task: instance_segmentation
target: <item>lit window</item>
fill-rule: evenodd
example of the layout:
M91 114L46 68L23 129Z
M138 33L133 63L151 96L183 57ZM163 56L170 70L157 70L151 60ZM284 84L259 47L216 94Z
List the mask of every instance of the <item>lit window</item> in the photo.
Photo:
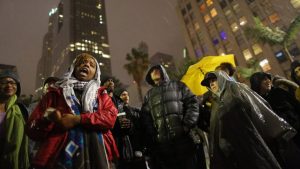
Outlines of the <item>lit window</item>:
M238 28L237 22L236 24L235 22L231 24L231 28L233 32L235 32L239 29Z
M280 62L284 62L286 59L285 55L283 51L279 51L275 53L275 55L278 61Z
M103 57L106 58L110 58L111 56L103 53L100 51L101 52Z
M99 9L101 9L102 5L99 3L96 7Z
M298 0L290 0L291 3L294 8L300 8L300 1Z
M205 24L206 22L207 24L210 20L211 19L209 15L207 13L204 17Z
M216 38L214 39L213 40L213 44L215 45L219 44L219 40Z
M249 49L247 49L243 51L243 53L245 60L248 60L252 58L253 57Z
M240 11L240 9L239 4L235 4L234 6L233 4L233 8L236 13L239 13Z
M277 13L275 13L271 15L270 14L269 18L272 24L273 23L274 23L280 20L280 19Z
M211 6L213 3L213 1L211 0L206 0L206 2L207 6Z
M252 47L254 54L257 55L262 52L262 49L259 44L254 44Z
M261 63L259 63L264 72L271 70L271 67L268 60L266 59L263 60L259 62Z
M221 40L226 40L227 39L227 35L225 31L221 31L220 34Z
M102 46L105 47L109 47L109 45L105 43L102 43Z
M213 8L210 12L211 16L213 17L217 16L217 12L215 8Z
M195 22L194 25L195 30L199 30L200 28L200 26L198 22Z
M244 16L240 18L239 21L241 23L238 23L242 26L244 26L247 22L246 17Z
M205 4L201 4L203 5L200 5L199 10L200 8L200 12L204 13L206 9Z
M223 48L219 48L217 49L218 55L225 55L224 49Z

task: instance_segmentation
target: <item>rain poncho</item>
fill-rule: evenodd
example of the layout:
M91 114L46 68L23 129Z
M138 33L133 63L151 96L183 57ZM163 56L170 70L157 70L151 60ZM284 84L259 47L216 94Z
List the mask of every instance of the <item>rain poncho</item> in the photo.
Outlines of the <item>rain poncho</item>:
M214 94L214 102L212 108L210 124L210 148L212 169L222 168L263 169L279 169L281 168L268 146L274 142L283 139L288 140L295 135L295 130L281 118L275 114L267 105L265 100L245 85L234 81L223 71L211 72L216 75L219 88L218 92Z

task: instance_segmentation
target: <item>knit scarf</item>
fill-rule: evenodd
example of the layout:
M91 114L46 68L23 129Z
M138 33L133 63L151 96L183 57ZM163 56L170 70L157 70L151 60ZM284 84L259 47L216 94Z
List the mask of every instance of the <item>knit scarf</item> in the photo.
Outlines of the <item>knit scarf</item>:
M24 132L24 128L25 122L23 118L22 113L19 107L16 103L17 97L18 96L14 95L8 101L6 108L6 116L4 124L6 134L4 144L0 146L4 148L1 151L0 162L0 166L5 168L16 169L26 169L29 167L28 146L28 139Z

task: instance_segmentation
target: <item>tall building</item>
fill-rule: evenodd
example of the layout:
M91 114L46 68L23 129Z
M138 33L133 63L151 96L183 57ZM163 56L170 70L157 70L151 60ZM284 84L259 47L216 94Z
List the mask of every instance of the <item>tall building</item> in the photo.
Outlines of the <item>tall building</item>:
M246 37L245 33L245 29L248 25L250 27L255 25L254 17L258 17L264 25L274 28L278 27L283 30L286 30L292 21L300 12L300 5L299 0L220 0L178 0L177 10L183 27L187 48L190 55L195 58L199 58L210 55L215 55L234 54L238 66L246 66L246 61L252 58L255 58L260 61L260 65L264 71L284 76L289 75L290 62L281 46L271 46L267 44L258 43ZM289 50L298 60L300 53L299 48L300 44L299 37L290 46Z
M55 76L60 77L65 73L73 60L77 55L83 52L92 54L98 61L101 69L102 74L111 75L111 63L107 29L107 26L105 10L105 4L104 0L61 0L56 9L52 9L49 14L50 15L48 33L45 35L43 45L43 55L38 66L37 81L39 81L49 76Z
M158 52L156 53L149 59L150 63L151 66L155 65L160 64L165 67L165 69L169 72L176 72L176 67L174 61L173 56L163 53Z

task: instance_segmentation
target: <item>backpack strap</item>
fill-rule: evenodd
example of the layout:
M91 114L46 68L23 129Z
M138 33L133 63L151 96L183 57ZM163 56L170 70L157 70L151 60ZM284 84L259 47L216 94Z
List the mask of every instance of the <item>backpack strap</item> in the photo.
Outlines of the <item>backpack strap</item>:
M24 104L22 103L17 103L17 104L19 107L23 116L24 120L27 121L28 119L28 115L29 117L28 113L29 115L28 110Z

